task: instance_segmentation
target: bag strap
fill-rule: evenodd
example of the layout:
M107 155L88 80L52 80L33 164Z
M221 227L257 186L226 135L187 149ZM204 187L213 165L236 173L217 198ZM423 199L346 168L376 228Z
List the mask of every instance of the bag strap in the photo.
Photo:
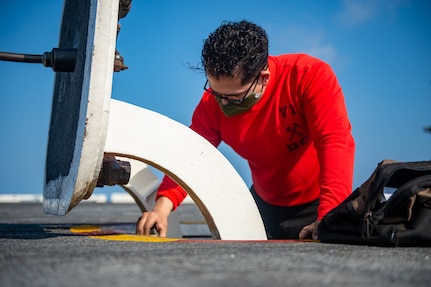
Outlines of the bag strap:
M430 174L426 175L420 176L409 181L400 187L398 189L392 196L385 206L385 214L391 214L394 210L398 209L401 205L417 194L421 192L424 197L426 197L428 193L427 190L431 189L431 169Z

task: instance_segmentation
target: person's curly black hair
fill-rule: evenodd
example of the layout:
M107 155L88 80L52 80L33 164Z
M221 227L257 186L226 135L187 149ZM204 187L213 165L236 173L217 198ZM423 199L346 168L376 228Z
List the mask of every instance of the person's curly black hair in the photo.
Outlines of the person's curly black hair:
M212 33L208 37L204 42L201 57L201 63L204 68L207 75L210 75L218 79L221 77L234 77L239 75L242 79L242 84L248 83L266 66L268 58L268 38L265 30L253 23L244 20L239 22L225 22Z

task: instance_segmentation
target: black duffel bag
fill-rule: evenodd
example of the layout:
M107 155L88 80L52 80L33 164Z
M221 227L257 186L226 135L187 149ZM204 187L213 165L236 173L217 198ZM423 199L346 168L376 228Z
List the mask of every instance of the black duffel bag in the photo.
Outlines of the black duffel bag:
M431 161L411 162L398 162L387 160L381 162L368 179L347 198L323 218L319 226L319 235L321 242L384 246L431 246Z

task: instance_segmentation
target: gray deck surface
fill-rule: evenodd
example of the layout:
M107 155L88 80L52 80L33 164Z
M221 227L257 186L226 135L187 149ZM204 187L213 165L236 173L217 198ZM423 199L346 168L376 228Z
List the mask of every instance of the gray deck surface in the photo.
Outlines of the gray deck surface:
M227 242L208 239L176 242L139 242L102 240L72 233L69 227L85 225L117 225L133 230L134 223L140 214L138 207L133 204L110 204L82 203L62 218L43 214L41 203L23 203L15 204L1 203L0 208L0 286L203 286L414 286L431 286L431 248L386 248L346 245L327 244L312 242ZM200 222L203 218L193 205L184 205L178 209L180 220Z

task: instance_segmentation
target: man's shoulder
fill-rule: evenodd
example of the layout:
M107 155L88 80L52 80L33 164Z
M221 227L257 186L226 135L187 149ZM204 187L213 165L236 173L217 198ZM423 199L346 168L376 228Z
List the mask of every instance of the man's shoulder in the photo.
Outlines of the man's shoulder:
M312 64L323 63L323 61L322 60L308 54L302 53L292 53L290 54L284 54L272 56L268 57L272 60L281 64L287 64L304 65L308 65Z

